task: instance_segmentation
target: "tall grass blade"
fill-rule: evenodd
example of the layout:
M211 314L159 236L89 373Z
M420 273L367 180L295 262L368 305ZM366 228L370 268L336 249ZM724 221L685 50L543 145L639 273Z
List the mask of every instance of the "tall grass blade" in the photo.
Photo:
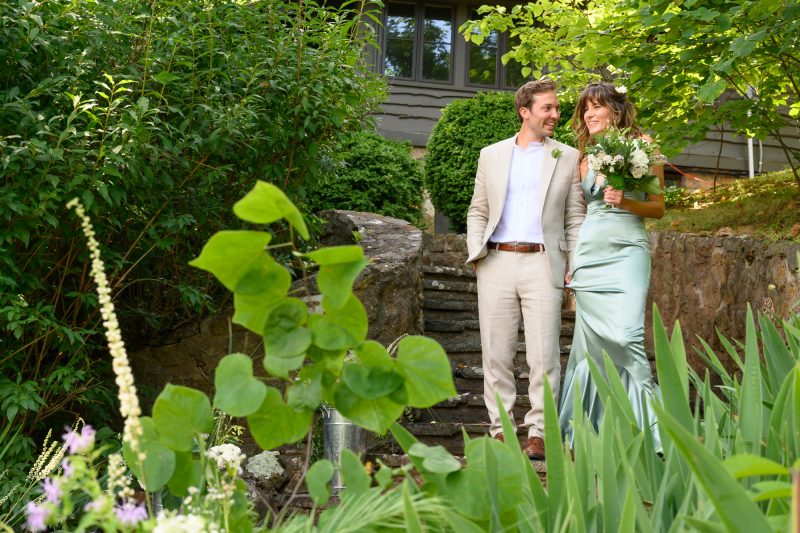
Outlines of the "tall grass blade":
M727 353L736 364L740 370L744 370L744 363L738 352L731 342L725 337L719 329L716 329L717 336Z
M766 366L769 379L766 381L768 385L774 385L774 390L769 390L773 398L777 392L777 388L783 381L785 377L798 362L798 358L790 352L779 332L771 320L764 315L759 315L759 320Z
M565 474L563 442L560 430L554 396L549 381L545 378L544 383L545 446L546 452L547 482L547 489L549 508L548 525L551 532L555 525L555 519L561 511L562 504L566 501L565 488Z
M800 377L800 364L791 370L783 381L777 393L769 419L769 428L767 436L766 457L778 461L790 457L797 457L798 449L795 445L795 439L791 437L800 429L796 421L797 403L800 399L795 394L796 389L795 384Z
M688 397L688 381L683 383L684 376L688 375L686 369L678 369L678 362L675 357L657 306L653 305L653 324L656 364L664 408L675 417L685 429L691 430L693 423ZM687 364L684 357L683 365Z
M674 362L679 376L680 382L684 387L684 391L688 398L689 393L688 384L688 367L683 336L679 321L676 320L670 340L670 346L672 353Z
M772 529L758 507L720 462L712 455L684 428L680 422L661 407L656 407L659 423L662 429L669 433L675 446L687 462L697 478L705 493L715 508L720 519L730 531L768 532Z
M748 304L746 323L745 350L745 364L742 385L739 419L739 425L744 441L744 446L747 451L758 454L761 447L763 428L763 404L761 368L757 334L753 314L751 308Z
M423 533L422 524L413 504L409 490L409 481L405 480L402 487L403 503L404 511L403 513L405 525L405 531L409 533Z

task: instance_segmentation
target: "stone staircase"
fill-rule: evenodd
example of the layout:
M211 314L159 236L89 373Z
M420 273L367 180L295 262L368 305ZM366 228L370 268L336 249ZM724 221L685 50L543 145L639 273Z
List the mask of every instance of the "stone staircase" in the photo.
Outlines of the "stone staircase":
M478 317L476 279L472 269L463 265L467 255L464 235L427 235L423 236L423 314L425 335L437 340L445 349L450 359L458 395L429 409L417 409L407 413L403 422L406 427L422 441L430 445L442 444L454 455L463 455L463 431L472 437L488 434L489 424L483 400L483 379ZM518 351L515 360L518 396L514 411L518 424L530 406L527 394L528 379L523 330L520 326ZM571 301L566 299L562 316L561 348L562 368L566 366L574 325L574 312L569 308ZM525 438L525 428L518 430L519 438Z

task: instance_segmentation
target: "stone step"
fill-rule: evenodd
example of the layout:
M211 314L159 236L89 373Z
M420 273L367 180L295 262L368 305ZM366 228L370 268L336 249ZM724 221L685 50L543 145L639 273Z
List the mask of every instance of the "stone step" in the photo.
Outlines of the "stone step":
M443 266L434 264L423 264L422 270L425 276L446 276L451 277L477 279L473 269L469 267L460 268ZM432 263L433 261L428 262Z
M424 321L424 330L429 337L431 332L462 332L466 330L470 330L477 331L479 328L479 321L477 318L461 319L429 319L426 317Z
M423 277L423 289L434 292L437 291L448 291L473 294L477 294L477 285L475 281L464 281L449 279L432 279L429 277Z
M467 331L479 331L479 320L476 318L465 318L449 319L449 317L430 319L426 316L424 323L424 330L427 336L436 337L431 333L455 333ZM574 333L574 323L569 321L562 320L561 332L561 336L571 338ZM520 320L519 332L524 334L524 324Z
M423 310L441 310L464 311L473 311L477 312L478 306L477 299L461 300L442 298L424 298L423 303Z
M432 337L439 342L447 353L456 352L460 353L471 352L481 354L481 344L479 338L456 338ZM562 354L569 354L571 348L571 344L561 341L560 350ZM524 342L517 342L517 354L525 353L526 351Z

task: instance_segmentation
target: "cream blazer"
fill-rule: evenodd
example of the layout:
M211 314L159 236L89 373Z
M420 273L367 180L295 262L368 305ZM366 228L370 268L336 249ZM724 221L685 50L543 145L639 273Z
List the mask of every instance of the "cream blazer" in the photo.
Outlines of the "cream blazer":
M574 148L546 137L541 172L542 193L539 207L544 238L545 252L548 258L553 283L557 287L563 287L565 274L569 265L574 265L574 252L579 229L586 212L586 205L580 185L579 152ZM468 256L466 263L476 263L487 254L487 244L501 217L506 199L515 136L481 149L476 175L474 193L467 213L467 234Z

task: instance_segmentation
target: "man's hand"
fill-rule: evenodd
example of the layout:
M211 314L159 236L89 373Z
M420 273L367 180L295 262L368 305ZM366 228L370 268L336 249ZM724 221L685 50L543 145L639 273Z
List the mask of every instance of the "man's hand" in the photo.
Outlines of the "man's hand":
M571 283L572 277L570 273L565 273L564 280L565 285Z

